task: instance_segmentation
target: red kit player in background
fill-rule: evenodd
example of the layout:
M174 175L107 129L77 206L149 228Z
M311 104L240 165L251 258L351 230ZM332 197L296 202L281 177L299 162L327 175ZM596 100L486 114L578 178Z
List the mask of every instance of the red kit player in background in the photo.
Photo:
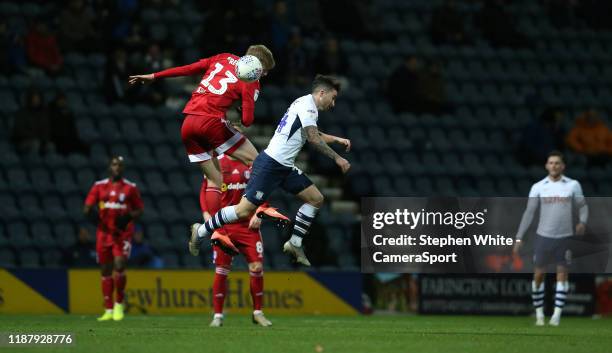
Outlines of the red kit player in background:
M247 127L253 123L255 102L259 94L260 86L259 81L248 83L239 80L235 75L235 66L239 57L229 53L222 53L185 66L171 68L151 74L129 76L129 83L133 84L151 82L159 78L198 75L203 74L202 78L183 111L185 115L181 130L181 137L190 161L199 164L208 182L207 188L201 191L211 214L215 214L220 209L221 197L220 189L222 178L215 156L222 154L229 155L250 166L258 154L253 144L232 127L225 119L226 112L235 101L242 99L242 124ZM245 54L256 56L264 67L262 77L276 65L271 50L262 45L251 45ZM228 249L231 254L237 250L225 235L218 233L210 239L219 244L224 250Z
M102 277L101 282L105 311L98 321L114 320L118 321L124 318L124 292L127 280L125 271L131 248L131 239L134 232L134 221L142 215L144 206L138 189L135 184L122 177L123 171L123 157L115 156L111 158L109 169L110 174L108 178L95 182L85 199L84 214L98 224L96 235L96 248L98 263L100 264ZM113 307L113 293L114 289L116 293L115 303ZM97 206L97 213L93 208ZM113 268L115 273L113 279Z
M268 326L272 324L264 315L262 311L263 291L263 269L264 249L260 229L261 219L254 214L250 220L224 226L221 230L228 235L230 239L247 261L250 279L250 291L253 303L253 313L252 317L253 323L263 326ZM221 191L221 207L231 205L240 201L250 177L250 168L231 157L222 155L218 158L223 180ZM231 267L233 257L225 252L215 245L213 249L214 262L216 267L213 288L213 296L214 316L210 326L215 328L223 325L223 309L227 287L226 283ZM206 199L201 192L200 203L204 219L210 218L210 211L206 203ZM202 191L207 187L207 180L203 180Z

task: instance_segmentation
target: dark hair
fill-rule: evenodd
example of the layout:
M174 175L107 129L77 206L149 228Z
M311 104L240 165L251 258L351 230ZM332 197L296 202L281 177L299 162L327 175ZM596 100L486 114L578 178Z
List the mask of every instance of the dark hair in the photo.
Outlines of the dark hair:
M113 155L109 160L109 164L112 164L113 160L117 159L120 163L124 163L125 160L123 156L119 155Z
M339 81L335 77L317 74L312 84L312 90L314 93L317 89L322 88L326 90L331 89L335 89L339 94L341 86Z
M565 162L565 161L563 153L557 150L552 150L548 155L547 160L547 162L550 157L559 157L564 164Z

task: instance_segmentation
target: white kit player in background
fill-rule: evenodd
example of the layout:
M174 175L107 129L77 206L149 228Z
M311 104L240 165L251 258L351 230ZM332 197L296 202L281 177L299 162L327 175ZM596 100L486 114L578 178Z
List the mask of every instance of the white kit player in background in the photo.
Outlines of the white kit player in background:
M254 161L250 178L243 197L239 204L223 208L203 224L196 223L192 225L189 249L192 255L197 256L201 242L225 224L233 223L251 216L259 206L267 200L275 189L280 188L299 197L304 203L299 209L295 218L291 239L284 244L283 250L294 257L297 262L307 266L311 266L302 248L302 240L307 234L318 211L323 204L324 197L319 190L305 174L294 165L295 158L306 142L319 152L333 160L344 174L350 169L350 163L334 151L328 144L337 143L345 147L348 153L351 145L350 140L322 133L317 128L318 112L328 110L334 107L336 98L340 90L340 84L334 77L317 75L313 81L312 92L295 100L280 121L276 131L268 146ZM289 221L278 218L274 219L281 222Z
M582 236L585 232L588 215L588 208L579 182L562 175L565 168L563 156L560 152L554 151L549 154L545 167L549 173L547 177L533 185L529 194L529 199L517 233L514 252L517 256L522 244L522 240L534 217L536 210L540 207L540 217L534 242L534 278L532 284L532 299L536 314L536 326L544 326L544 282L547 264L556 264L556 275L555 308L549 324L558 327L569 288L568 275L568 268L571 262L571 250L569 246L569 241L573 235ZM579 223L573 228L573 215L574 205L579 211Z

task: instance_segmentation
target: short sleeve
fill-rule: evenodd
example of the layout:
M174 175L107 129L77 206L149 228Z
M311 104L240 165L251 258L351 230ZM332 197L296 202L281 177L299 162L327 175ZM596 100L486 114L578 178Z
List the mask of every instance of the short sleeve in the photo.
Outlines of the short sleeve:
M88 194L85 201L85 205L90 206L91 206L95 205L98 201L99 200L98 193L98 189L97 185L93 185Z
M132 187L131 190L129 200L130 206L132 210L138 209L142 209L144 208L144 204L141 197L140 193L137 187Z
M531 188L531 189L529 193L529 197L539 197L539 192L540 192L538 184L534 184Z
M579 182L577 181L575 181L572 190L574 198L575 197L584 197L583 191Z
M304 105L298 109L298 116L300 120L302 127L311 126L317 126L318 113L317 112L316 108L308 105Z

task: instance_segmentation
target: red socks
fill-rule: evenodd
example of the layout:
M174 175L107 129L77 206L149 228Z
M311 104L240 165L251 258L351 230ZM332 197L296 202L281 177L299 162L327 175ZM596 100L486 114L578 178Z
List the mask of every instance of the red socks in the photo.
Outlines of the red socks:
M124 271L120 271L122 272L115 272L115 278L116 298L116 302L119 303L123 303L124 301L124 296L127 279Z
M215 314L222 314L227 287L227 277L230 272L230 270L223 267L216 267L213 285L213 305Z
M262 310L263 290L264 280L263 275L263 271L255 272L249 271L250 279L250 289L251 295L253 302L253 310Z
M105 309L112 309L113 307L113 295L114 285L113 278L110 276L103 276L101 280L101 285Z

